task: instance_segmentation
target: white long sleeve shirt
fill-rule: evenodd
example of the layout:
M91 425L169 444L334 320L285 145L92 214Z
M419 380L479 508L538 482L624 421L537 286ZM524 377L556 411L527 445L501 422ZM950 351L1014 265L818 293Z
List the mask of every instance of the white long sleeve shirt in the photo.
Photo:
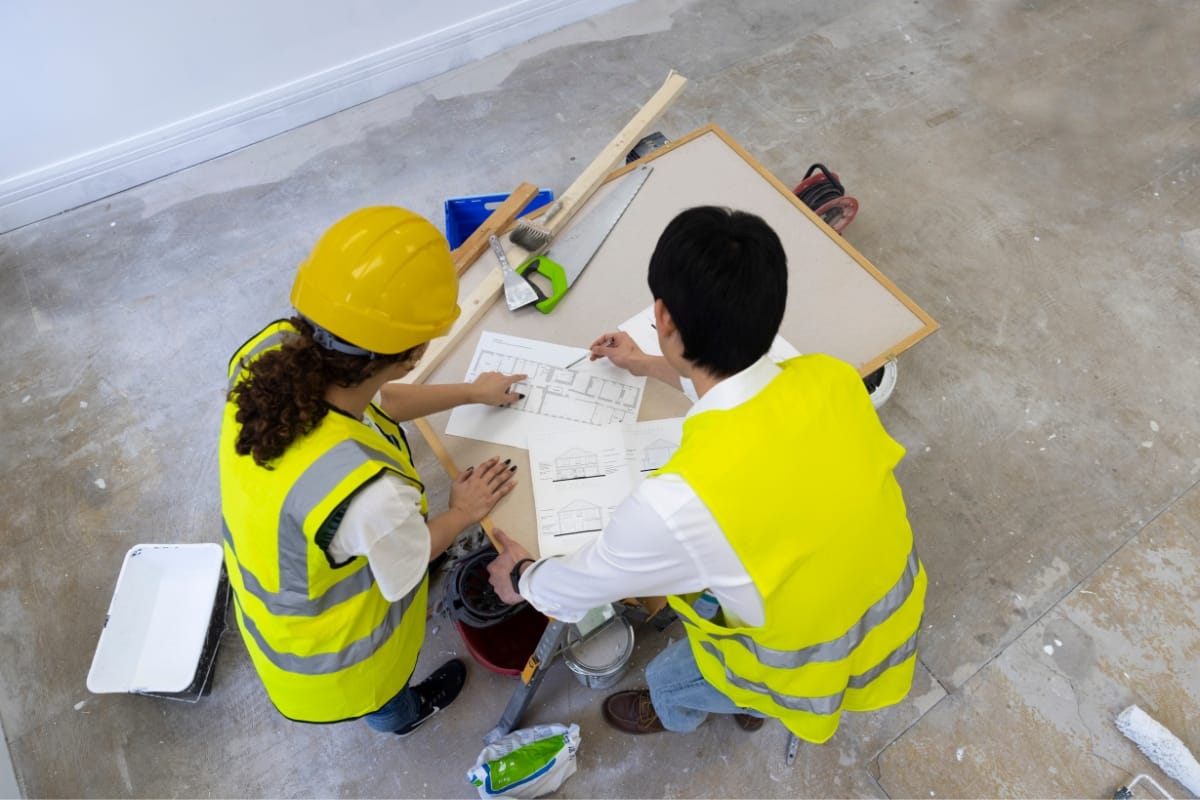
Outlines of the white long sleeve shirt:
M679 475L665 474L648 478L616 509L609 523L596 540L567 556L543 559L528 567L519 581L520 594L542 613L567 622L579 621L589 609L625 598L658 596L708 590L720 601L728 624L760 625L764 622L763 599L706 505ZM688 411L688 417L705 411L734 408L755 396L780 372L780 367L765 356L750 367L716 384Z

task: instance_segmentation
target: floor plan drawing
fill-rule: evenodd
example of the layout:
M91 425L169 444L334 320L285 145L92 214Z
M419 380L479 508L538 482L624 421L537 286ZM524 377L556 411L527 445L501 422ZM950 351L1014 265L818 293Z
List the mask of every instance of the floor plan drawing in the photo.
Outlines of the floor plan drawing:
M466 380L471 381L481 373L492 371L528 376L513 387L525 397L505 408L470 406L461 406L452 411L446 433L525 448L528 434L548 424L560 428L564 426L599 426L636 421L646 378L633 376L605 361L586 361L587 350L509 336L502 336L485 331L480 338Z
M483 352L472 371L474 375L488 371L500 371L509 374L525 374L529 376L519 387L525 395L524 399L509 406L509 410L551 418L595 425L603 425L635 420L640 404L642 387L526 359L500 358L495 353Z

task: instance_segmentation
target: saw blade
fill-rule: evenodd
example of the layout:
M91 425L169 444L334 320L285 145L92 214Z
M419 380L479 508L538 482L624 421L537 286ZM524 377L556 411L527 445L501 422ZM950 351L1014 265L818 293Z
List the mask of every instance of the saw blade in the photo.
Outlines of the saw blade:
M599 249L638 193L653 170L653 166L645 165L617 179L620 183L606 195L580 220L569 230L556 238L547 251L547 256L563 266L568 288L573 283Z

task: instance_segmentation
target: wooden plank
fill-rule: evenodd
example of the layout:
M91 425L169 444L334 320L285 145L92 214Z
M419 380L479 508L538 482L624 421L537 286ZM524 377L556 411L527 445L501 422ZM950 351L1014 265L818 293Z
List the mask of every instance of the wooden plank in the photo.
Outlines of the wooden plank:
M492 234L499 236L512 226L522 210L535 198L539 190L532 184L523 181L493 212L452 254L456 267L457 274L461 277L489 246L489 238Z
M438 459L451 481L455 480L457 476L461 471L455 463L452 457L430 425L426 418L418 418L413 422ZM503 552L503 548L493 535L494 523L490 516L486 516L481 520L480 525L498 552Z
M627 124L601 151L552 206L542 221L542 226L550 232L552 239L556 237L613 171L623 165L629 152L648 133L650 128L679 95L688 83L686 78L671 70L662 86Z

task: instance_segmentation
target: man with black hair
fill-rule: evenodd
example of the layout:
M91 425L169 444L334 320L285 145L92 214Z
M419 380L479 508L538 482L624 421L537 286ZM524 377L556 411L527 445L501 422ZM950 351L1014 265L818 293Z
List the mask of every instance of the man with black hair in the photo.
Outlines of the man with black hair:
M598 539L568 556L535 560L518 543L498 531L505 552L490 565L492 584L508 603L526 599L544 614L576 622L591 608L625 598L667 595L688 636L666 648L646 668L648 689L618 692L605 699L604 716L614 726L629 733L694 730L711 713L734 715L741 728L755 730L770 716L807 741L824 742L834 734L843 710L867 711L899 702L910 689L926 583L893 470L905 451L885 433L856 369L827 355L806 355L777 364L766 357L786 309L788 264L779 237L761 218L712 206L682 211L665 229L650 260L648 280L662 357L646 355L624 332L605 333L592 344L591 359L604 357L637 375L651 376L683 390L695 401L684 422L682 444L665 466L651 475L620 505Z

